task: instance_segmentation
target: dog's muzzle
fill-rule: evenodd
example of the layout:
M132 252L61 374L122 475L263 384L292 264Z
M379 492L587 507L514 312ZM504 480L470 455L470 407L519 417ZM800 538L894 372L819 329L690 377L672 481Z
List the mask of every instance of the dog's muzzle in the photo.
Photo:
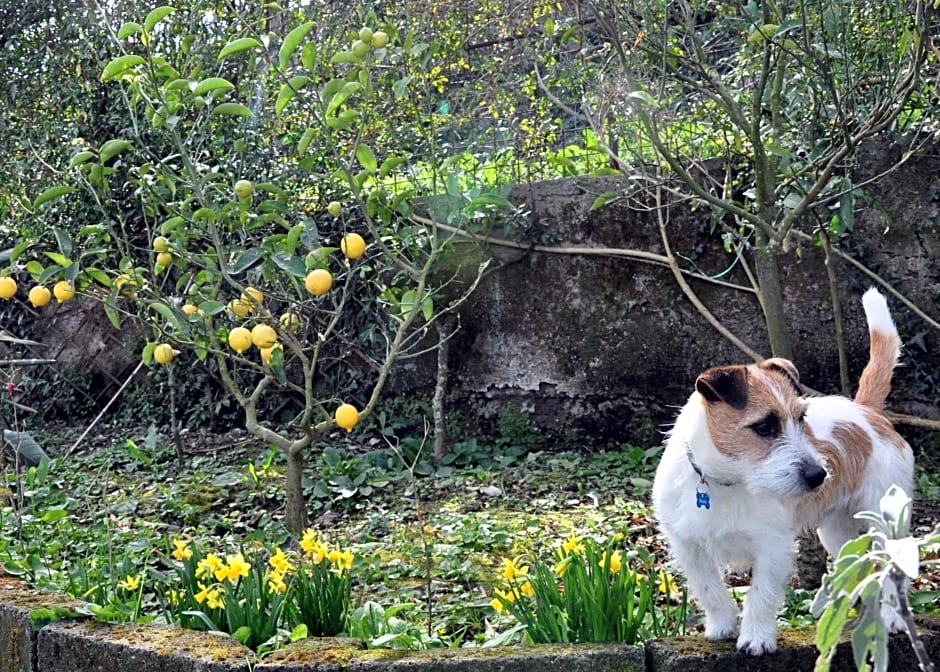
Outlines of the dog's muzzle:
M814 490L823 484L827 476L827 471L822 467L816 464L804 464L801 470L801 475L804 483L808 490Z

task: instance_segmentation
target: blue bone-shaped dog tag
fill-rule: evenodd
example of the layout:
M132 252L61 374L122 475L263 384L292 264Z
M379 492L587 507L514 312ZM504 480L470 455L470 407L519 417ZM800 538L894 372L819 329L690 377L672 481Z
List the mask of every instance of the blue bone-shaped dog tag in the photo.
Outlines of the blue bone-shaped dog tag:
M697 508L703 508L709 511L710 507L710 497L708 492L704 491L697 491L696 496L696 504Z

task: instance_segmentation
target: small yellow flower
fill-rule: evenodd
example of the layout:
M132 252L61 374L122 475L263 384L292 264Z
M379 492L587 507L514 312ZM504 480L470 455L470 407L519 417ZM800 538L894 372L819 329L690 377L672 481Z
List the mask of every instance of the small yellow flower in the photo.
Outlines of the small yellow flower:
M289 572L294 568L288 557L279 546L269 560L269 565L271 566L275 573L283 575Z
M192 554L192 550L189 546L187 540L177 539L173 540L174 549L171 554L174 559L182 561L191 558Z
M620 551L614 551L607 555L607 554L599 561L598 566L602 569L606 569L609 563L610 572L615 574L620 572L622 568L622 556Z
M572 532L562 546L564 553L569 554L584 554L584 546Z
M511 559L504 559L501 575L505 580L510 582L515 580L520 577L527 575L529 570L528 566L518 566L515 561Z
M669 599L675 601L680 600L682 596L682 592L678 587L673 576L664 570L659 570L658 575L657 587L660 593L664 594Z
M554 566L553 570L556 576L564 577L567 572L568 568L572 561L572 555L567 555L558 562Z
M204 558L199 561L197 565L196 574L196 578L207 578L212 575L219 581L224 574L224 562L214 554L210 553Z
M341 572L351 569L354 559L354 555L350 552L337 549L329 552L328 557L329 561L335 568Z
M319 565L323 560L327 558L328 553L328 549L319 539L313 529L308 528L304 533L300 543L301 548L304 552L306 558Z
M535 590L534 586L530 580L525 580L519 587L521 594L527 597L535 597Z
M268 588L270 593L284 593L287 589L287 585L281 573L273 572L270 576L268 582Z
M511 591L503 591L497 588L498 589L494 589L494 597L490 604L498 614L507 612L506 603L513 604L515 601L515 594Z
M194 595L194 598L199 605L205 602L209 608L214 609L219 608L224 610L224 600L221 595L219 589L215 586L205 586L201 583L197 583L201 591Z
M167 597L169 604L173 606L177 606L180 604L182 597L181 591L174 589L172 589L168 592Z
M233 554L227 555L226 560L227 565L224 568L224 574L222 578L217 577L218 580L227 579L234 584L240 578L244 578L248 577L251 567L245 560L241 552Z
M123 580L118 583L118 586L127 591L130 592L136 591L140 586L142 579L142 574L131 576L126 576Z

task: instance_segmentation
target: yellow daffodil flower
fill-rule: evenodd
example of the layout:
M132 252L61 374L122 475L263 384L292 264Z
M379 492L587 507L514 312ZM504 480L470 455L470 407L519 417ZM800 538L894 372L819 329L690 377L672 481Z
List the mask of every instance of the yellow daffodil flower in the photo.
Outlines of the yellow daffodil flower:
M584 547L572 531L562 546L564 553L569 554L584 554Z
M207 578L210 576L214 576L216 580L221 580L224 575L224 562L214 554L210 553L204 558L199 561L197 565L196 574L196 578Z
M506 581L513 581L520 577L527 575L529 570L528 566L518 566L515 561L511 559L503 559L503 568L501 574Z
M614 551L599 561L599 567L602 569L606 569L609 560L609 566L611 573L619 573L622 568L622 557L620 551Z
M328 549L319 539L314 530L308 528L304 533L300 543L301 548L304 553L306 558L316 564L321 563L328 555Z
M288 557L279 546L269 560L269 564L276 573L283 575L293 570L293 566Z
M328 557L329 561L335 568L341 572L351 569L354 559L354 555L350 552L337 549L329 552Z
M171 554L174 559L181 561L188 559L192 557L192 550L186 540L178 539L174 539L173 542L174 549Z
M224 608L224 600L216 586L205 586L201 583L197 583L200 591L193 596L198 604L206 603L209 608L213 609L220 608Z
M118 583L118 586L127 591L130 592L136 591L140 586L142 579L142 575L138 574L133 576L126 576L123 580Z
M246 562L241 552L232 554L226 556L226 564L223 578L227 579L234 584L240 578L248 577L251 567L250 563Z

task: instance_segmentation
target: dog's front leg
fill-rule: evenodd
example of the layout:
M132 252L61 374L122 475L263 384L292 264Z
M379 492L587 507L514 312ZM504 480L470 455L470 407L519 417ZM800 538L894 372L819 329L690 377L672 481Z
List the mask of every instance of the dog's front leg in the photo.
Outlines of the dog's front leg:
M745 597L740 634L737 643L737 649L753 655L759 655L775 651L777 647L777 615L784 602L786 582L792 573L792 543L780 543L768 540L755 559L752 571L751 586Z
M714 558L709 555L695 542L673 545L675 558L686 576L692 596L698 601L706 615L705 634L706 638L716 640L733 638L737 625L738 607L731 597Z

